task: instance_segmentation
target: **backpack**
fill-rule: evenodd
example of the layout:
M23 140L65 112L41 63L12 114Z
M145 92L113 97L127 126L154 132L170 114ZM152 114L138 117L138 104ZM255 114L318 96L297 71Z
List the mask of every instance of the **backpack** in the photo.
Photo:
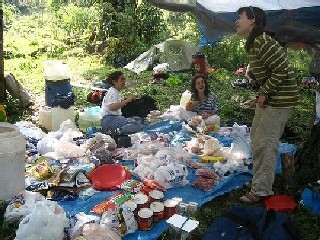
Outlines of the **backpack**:
M156 102L151 96L145 95L131 102L130 102L123 107L121 109L122 113L122 117L123 116L127 118L130 117L137 116L141 118L145 118L152 110L157 110Z
M91 92L87 95L87 101L91 103L97 104L101 104L105 95L107 91L108 90L95 90Z
M272 210L267 210L262 207L250 207L246 208L242 207L232 207L225 213L214 221L204 234L202 240L278 240L296 240L300 239L297 230L286 214Z

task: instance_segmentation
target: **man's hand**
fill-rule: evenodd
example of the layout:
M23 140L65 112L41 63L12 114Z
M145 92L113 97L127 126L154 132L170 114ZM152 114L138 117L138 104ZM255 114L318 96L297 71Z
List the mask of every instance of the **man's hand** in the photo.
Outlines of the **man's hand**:
M266 96L264 95L259 95L258 102L259 109L260 108L265 108L266 106Z

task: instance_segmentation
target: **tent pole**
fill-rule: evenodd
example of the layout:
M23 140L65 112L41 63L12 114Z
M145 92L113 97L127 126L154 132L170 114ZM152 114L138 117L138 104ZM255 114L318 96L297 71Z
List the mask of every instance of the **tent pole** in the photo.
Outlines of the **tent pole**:
M0 103L2 103L5 101L6 97L6 87L4 75L4 62L3 43L3 3L4 2L0 1Z

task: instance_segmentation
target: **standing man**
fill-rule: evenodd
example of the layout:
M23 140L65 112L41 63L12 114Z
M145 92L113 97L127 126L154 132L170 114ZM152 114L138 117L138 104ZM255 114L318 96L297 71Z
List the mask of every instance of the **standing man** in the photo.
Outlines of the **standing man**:
M239 16L236 22L237 35L246 38L245 49L249 56L250 67L260 87L258 94L256 107L250 135L252 144L253 172L254 172L251 190L239 199L242 201L252 203L258 202L266 197L274 194L272 187L274 182L276 162L280 138L284 130L285 124L292 115L294 111L294 107L298 104L298 87L291 68L289 65L285 49L273 38L268 35L264 29L266 25L266 16L264 11L257 7L241 7L237 12Z

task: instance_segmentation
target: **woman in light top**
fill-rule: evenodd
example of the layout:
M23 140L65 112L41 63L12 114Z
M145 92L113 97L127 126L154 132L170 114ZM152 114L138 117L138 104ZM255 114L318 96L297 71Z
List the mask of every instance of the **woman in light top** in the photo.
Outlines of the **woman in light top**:
M136 96L133 94L129 94L126 99L122 98L120 93L125 87L125 82L126 82L124 74L120 71L115 71L109 75L107 81L111 86L108 90L103 99L102 106L102 113L101 126L104 131L109 130L117 130L117 128L121 132L125 134L130 134L138 132L142 129L141 121L142 121L140 117L134 117L126 118L122 115L121 108L125 106L126 104L135 100Z

